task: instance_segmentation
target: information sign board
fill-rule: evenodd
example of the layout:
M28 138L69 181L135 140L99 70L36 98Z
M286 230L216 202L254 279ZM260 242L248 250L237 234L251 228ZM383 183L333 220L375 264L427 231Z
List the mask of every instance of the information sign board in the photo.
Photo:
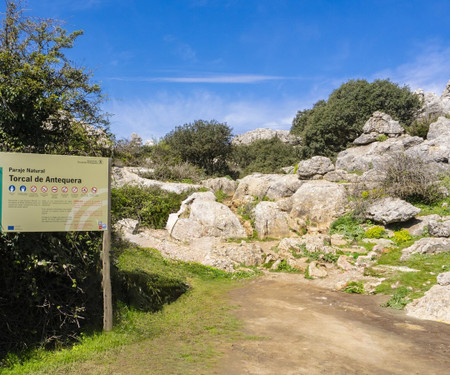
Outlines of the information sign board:
M5 232L37 232L60 231L103 231L108 230L108 188L109 179L108 158L14 153L0 153L0 220L1 230Z

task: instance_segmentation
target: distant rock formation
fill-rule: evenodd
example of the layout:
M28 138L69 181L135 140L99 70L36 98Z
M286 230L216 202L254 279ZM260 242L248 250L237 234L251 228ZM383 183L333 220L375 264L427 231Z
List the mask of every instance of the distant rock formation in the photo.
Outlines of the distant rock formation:
M254 130L253 130L237 136L232 140L232 144L237 145L247 145L259 140L268 140L276 137L280 139L284 143L289 144L295 146L301 144L301 137L295 136L291 134L289 130L274 130L266 128L259 128Z

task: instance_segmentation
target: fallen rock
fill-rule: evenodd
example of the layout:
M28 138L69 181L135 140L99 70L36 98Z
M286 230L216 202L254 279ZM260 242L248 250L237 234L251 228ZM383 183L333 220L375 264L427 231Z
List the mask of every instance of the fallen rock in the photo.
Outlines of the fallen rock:
M335 168L333 164L329 158L322 156L315 156L307 160L303 160L298 163L297 173L300 179L309 179L317 175L324 175L329 172L333 171Z
M424 254L431 255L444 252L450 251L450 239L442 238L422 238L409 247L402 250L402 255L400 260L404 261L409 259L413 254Z
M254 208L253 213L255 225L255 229L257 232L259 238L264 238L269 237L280 238L285 237L290 235L289 218L285 212L280 211L276 203L274 202L265 202L261 202Z
M420 209L403 200L396 198L386 197L388 198L382 198L377 200L368 207L365 214L365 218L384 224L384 225L392 223L408 221L420 213Z
M242 238L247 236L244 228L240 223L236 215L226 206L217 202L213 192L202 192L193 194L183 201L179 211L174 214L170 214L166 227L169 233L173 238L184 241L202 237L218 237L223 239L232 238Z

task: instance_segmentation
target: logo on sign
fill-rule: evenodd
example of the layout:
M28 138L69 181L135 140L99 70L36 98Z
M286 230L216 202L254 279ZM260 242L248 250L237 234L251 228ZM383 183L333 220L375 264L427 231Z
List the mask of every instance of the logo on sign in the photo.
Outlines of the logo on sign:
M30 191L34 193L37 192L37 187L33 185L34 186L31 186L30 190L32 190Z
M42 185L41 190L43 193L47 193L48 191L48 187L47 186L43 186Z
M92 187L91 191L93 192L91 193L95 193L93 194L97 193L97 188L96 187Z
M52 193L57 193L58 192L58 188L55 186L54 185L51 189Z
M78 189L75 185L74 188L73 186L71 190L72 192L73 193L77 193L78 191Z
M85 194L89 191L88 190L87 187L83 187L81 190L82 193Z
M10 185L9 187L9 191L11 192L14 192L16 189L14 185Z
M68 187L67 186L63 186L61 189L61 190L63 193L67 193L68 191Z

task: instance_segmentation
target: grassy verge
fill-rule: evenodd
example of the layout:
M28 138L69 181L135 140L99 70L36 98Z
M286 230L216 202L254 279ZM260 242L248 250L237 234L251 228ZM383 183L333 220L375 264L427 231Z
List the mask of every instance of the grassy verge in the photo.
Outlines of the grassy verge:
M220 355L220 347L239 335L238 331L239 323L230 312L231 308L227 302L227 291L239 285L239 279L250 275L245 273L231 275L225 272L196 264L166 260L153 250L132 247L122 251L118 259L118 268L125 272L139 272L147 275L147 289L156 296L164 296L163 289L167 287L180 284L189 286L189 290L174 302L166 305L158 312L147 312L121 304L116 317L117 321L113 331L108 333L96 333L82 337L79 343L71 347L52 352L40 350L33 352L26 361L10 358L11 368L0 370L1 374L149 374L205 374L214 365Z

